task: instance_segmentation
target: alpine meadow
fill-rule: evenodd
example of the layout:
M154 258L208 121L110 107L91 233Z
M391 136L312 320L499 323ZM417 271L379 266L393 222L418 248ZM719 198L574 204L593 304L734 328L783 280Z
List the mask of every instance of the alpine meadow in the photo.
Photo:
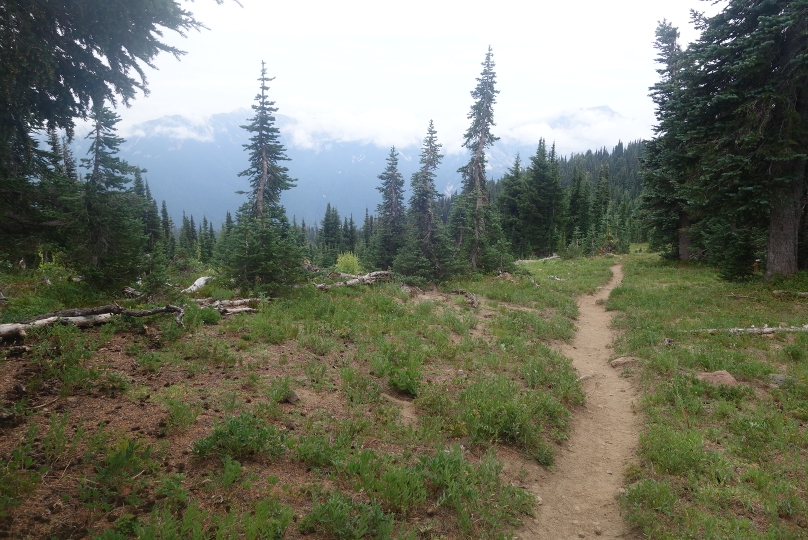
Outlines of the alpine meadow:
M663 11L692 0L618 1L605 16L602 3L574 0L574 18L549 5L533 29L534 7L450 8L417 1L403 9L359 1L297 5L244 1L133 0L2 0L0 12L0 537L20 539L568 539L808 539L808 0L723 0L690 12L690 26L680 26ZM601 102L642 102L624 116ZM651 82L638 75L647 56Z

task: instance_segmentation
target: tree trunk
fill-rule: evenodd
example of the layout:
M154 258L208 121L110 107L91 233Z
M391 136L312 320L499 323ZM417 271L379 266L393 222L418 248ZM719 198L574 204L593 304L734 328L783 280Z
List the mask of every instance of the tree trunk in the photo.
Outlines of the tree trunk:
M805 175L806 163L804 159L800 159L792 166L796 178L790 182L773 190L770 202L770 219L768 245L768 256L765 276L767 280L777 275L791 276L798 271L798 238L799 226L803 208L802 200L805 190Z
M690 259L690 237L689 233L690 221L689 217L685 211L681 210L679 212L678 232L679 246L679 259L685 261Z

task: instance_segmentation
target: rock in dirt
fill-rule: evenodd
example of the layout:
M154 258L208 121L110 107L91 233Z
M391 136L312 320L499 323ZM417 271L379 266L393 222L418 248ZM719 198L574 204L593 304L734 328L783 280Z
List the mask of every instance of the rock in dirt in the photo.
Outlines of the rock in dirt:
M772 384L779 387L789 381L789 376L782 374L769 374L769 378Z
M284 400L284 402L291 403L289 404L294 404L300 401L300 397L299 396L296 392L292 391L291 390Z
M720 370L714 372L696 374L697 379L716 386L723 386L736 387L739 383L727 370Z
M629 357L620 357L610 362L610 367L616 368L628 365L634 364L636 361L636 359Z

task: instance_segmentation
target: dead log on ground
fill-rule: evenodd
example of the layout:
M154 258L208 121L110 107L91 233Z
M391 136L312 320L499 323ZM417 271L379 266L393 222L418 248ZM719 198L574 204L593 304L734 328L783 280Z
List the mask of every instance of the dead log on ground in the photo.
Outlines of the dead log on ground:
M257 298L253 298L230 300L221 300L217 301L212 298L195 299L195 301L199 307L209 307L215 309L224 315L247 312L258 312L252 306L257 305L261 300Z
M760 328L755 327L745 328L713 329L694 330L694 332L699 333L715 334L721 332L727 332L732 335L751 334L755 334L766 335L781 332L785 333L804 332L808 332L808 324L801 327L790 326L788 327L769 327L767 324Z
M119 305L115 304L97 307L63 310L41 315L27 321L19 323L0 324L0 338L12 338L25 337L27 329L50 326L58 323L65 324L72 324L81 328L92 326L105 323L114 315L124 315L132 317L141 317L165 313L177 313L176 320L179 325L183 325L184 310L180 307L172 305L167 305L162 307L142 310L130 310Z
M373 284L376 280L389 277L391 273L388 271L374 271L376 272L371 272L363 276L359 276L348 280L331 284L315 284L315 287L320 290L328 290L333 287L350 286L364 284Z
M197 279L192 285L187 288L182 290L181 293L186 294L193 293L204 287L207 282L213 279L213 276L204 276Z
M786 296L786 295L802 297L808 297L808 292L801 292L782 290L775 290L771 293L776 296Z

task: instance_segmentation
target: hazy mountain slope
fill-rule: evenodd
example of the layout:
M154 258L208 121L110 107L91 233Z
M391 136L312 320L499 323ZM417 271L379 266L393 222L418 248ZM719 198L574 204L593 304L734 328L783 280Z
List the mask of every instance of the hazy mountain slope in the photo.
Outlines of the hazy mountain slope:
M136 125L124 134L128 142L122 147L122 157L131 163L146 168L152 194L158 202L165 200L175 221L184 211L200 222L203 214L218 227L228 211L234 212L247 198L235 193L248 187L247 179L237 176L247 165L246 155L242 146L247 140L248 133L241 128L252 111L241 110L212 116L201 123L179 116L168 116ZM360 222L367 207L373 214L380 199L377 176L382 172L389 149L358 141L346 142L321 141L318 149L292 146L283 131L295 123L294 119L278 114L278 123L290 160L287 164L291 176L298 179L297 186L283 194L282 201L290 218L294 215L311 223L322 218L328 201L337 207L341 216L353 215ZM521 153L524 164L535 151L535 144L504 142L505 137L489 153L489 177L498 178L510 167L517 152ZM466 153L445 156L438 174L438 189L453 190L460 186L460 177L456 170L468 160ZM560 115L552 122L560 129L579 129L595 114L608 117L620 116L606 106ZM399 166L409 185L410 175L417 169L419 147L400 148ZM78 139L76 143L76 156L83 157L86 147L85 140Z

